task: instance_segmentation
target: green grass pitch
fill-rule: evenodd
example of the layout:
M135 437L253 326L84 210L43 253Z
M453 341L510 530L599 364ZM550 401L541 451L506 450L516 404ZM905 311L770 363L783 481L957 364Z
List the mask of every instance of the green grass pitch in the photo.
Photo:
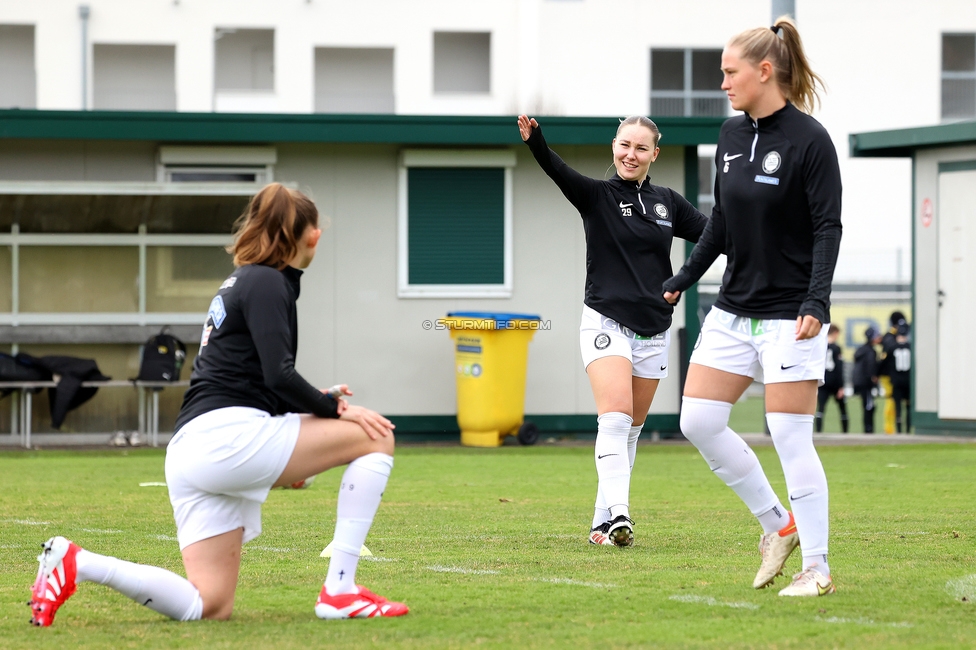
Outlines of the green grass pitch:
M974 526L976 444L820 448L831 486L831 566L839 592L820 599L779 599L780 577L774 588L755 592L750 585L758 564L758 525L730 490L714 477L691 445L641 445L632 484L632 514L636 522L636 546L626 550L586 544L595 484L592 447L541 445L485 450L401 445L389 487L367 543L376 558L361 562L358 580L387 597L407 602L412 612L402 619L325 622L314 618L313 605L327 566L319 554L331 537L340 469L324 474L308 491L274 490L265 507L264 534L245 548L234 618L229 622L174 623L101 586L87 583L59 612L53 628L29 627L28 599L41 540L62 533L88 549L183 572L166 488L138 485L164 479L162 450L86 452L4 452L0 463L0 648L303 648L630 647L809 648L972 647L976 639L976 537ZM782 473L771 447L756 450L775 488L784 496ZM787 571L799 571L799 553L790 558Z

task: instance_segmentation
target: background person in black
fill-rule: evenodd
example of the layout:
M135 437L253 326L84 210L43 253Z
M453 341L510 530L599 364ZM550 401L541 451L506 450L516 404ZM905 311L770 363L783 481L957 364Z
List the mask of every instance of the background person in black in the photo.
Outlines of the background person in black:
M333 557L314 612L321 618L396 616L408 613L405 604L389 602L354 583L359 553L380 502L393 462L393 424L376 412L348 403L341 395L353 395L344 384L322 392L308 384L294 368L297 345L297 301L302 270L312 262L321 233L316 206L304 195L274 182L255 195L239 221L232 252L237 269L224 281L210 306L194 368L174 436L167 449L166 474L187 580L160 568L126 562L81 549L61 536L45 543L32 601L33 624L49 626L58 607L74 592L77 582L92 581L107 585L139 603L176 620L227 619L232 614L243 545L261 532L261 506L273 486L287 486L334 467L347 464L338 498ZM50 579L60 582L57 596L48 587Z
M662 298L662 281L672 274L670 255L673 236L696 242L707 220L687 200L669 188L652 185L647 170L658 155L660 134L655 123L645 117L633 116L622 121L612 142L613 164L617 172L608 180L591 179L573 170L547 146L537 120L521 114L518 119L519 132L540 165L582 216L587 245L587 270L580 340L581 352L598 410L598 431L595 449L598 489L589 541L593 544L628 546L633 545L633 522L629 516L629 488L638 437L660 380L667 376L669 332L673 307Z
M882 339L874 328L870 327L865 330L866 342L855 351L852 378L853 391L862 399L863 415L863 425L865 433L874 433L875 394L878 386L878 364L877 353L874 347Z
M841 416L842 431L847 434L849 430L849 424L844 387L844 363L840 346L836 343L841 331L839 327L832 324L828 327L827 345L827 352L825 368L824 383L818 390L816 418L816 432L822 432L825 407L831 396L837 401Z
M795 23L784 16L773 27L748 30L730 39L722 54L723 85L733 109L745 112L722 125L716 152L715 206L704 233L682 269L663 285L670 303L701 277L721 252L727 255L727 267L718 299L704 322L686 380L681 418L682 433L698 448L714 473L723 479L758 518L764 532L760 539L761 565L752 586L760 589L772 583L799 540L804 567L780 596L820 596L835 591L827 562L828 530L828 490L824 469L812 441L818 383L823 382L831 282L840 242L841 183L836 151L826 130L810 116L821 80L809 67ZM766 420L784 472L793 512L788 513L776 496L751 448L727 426L732 405L760 374L765 382Z
M879 367L878 371L880 392L884 396L883 409L883 429L886 434L894 434L896 430L896 406L893 396L892 376L894 359L889 354L895 348L895 341L898 329L903 325L907 325L907 320L903 312L896 310L890 314L888 329L881 338L881 353L879 359Z
M907 323L902 322L898 327L895 336L894 346L890 350L888 355L891 359L890 376L892 387L892 397L896 419L896 428L898 433L909 433L911 428L911 377L912 355L910 337L910 329Z

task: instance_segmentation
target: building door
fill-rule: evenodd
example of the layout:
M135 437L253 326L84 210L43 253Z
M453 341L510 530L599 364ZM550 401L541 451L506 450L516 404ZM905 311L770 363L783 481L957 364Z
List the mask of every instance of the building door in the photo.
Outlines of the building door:
M972 288L972 280L976 275L976 162L970 164L950 163L952 171L944 170L939 174L937 224L939 229L938 280L940 295L938 321L938 415L940 419L976 419L976 401L972 397L972 383L976 369L976 338L972 334L972 324L976 322L976 302Z

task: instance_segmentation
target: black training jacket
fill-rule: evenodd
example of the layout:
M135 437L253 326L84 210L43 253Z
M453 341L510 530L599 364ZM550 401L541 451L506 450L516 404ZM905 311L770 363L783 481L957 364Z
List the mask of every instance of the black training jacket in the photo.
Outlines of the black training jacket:
M282 271L263 265L246 265L237 269L224 281L212 302L205 322L200 348L176 424L177 431L196 416L220 408L235 406L251 407L276 415L288 412L304 412L327 418L337 418L337 401L319 391L298 374L294 366L297 347L297 316L296 301L299 295L301 271L288 266Z
M844 362L840 346L835 343L828 343L824 381L824 385L833 388L844 386Z
M754 121L746 114L728 119L721 128L716 154L715 205L709 223L687 262L675 277L663 283L666 291L685 290L695 283L722 252L727 255L727 267L715 306L736 315L764 319L794 319L799 315L811 315L822 323L829 323L830 290L841 238L841 180L835 147L825 129L813 118L789 104L770 116Z
M653 336L670 328L673 307L663 299L662 282L673 274L670 257L673 236L693 241L697 241L708 220L683 197L672 189L651 184L648 177L640 182L623 180L616 175L605 181L587 177L573 170L547 146L540 127L536 127L526 142L540 166L579 212L583 221L586 240L586 276L584 304L643 336Z

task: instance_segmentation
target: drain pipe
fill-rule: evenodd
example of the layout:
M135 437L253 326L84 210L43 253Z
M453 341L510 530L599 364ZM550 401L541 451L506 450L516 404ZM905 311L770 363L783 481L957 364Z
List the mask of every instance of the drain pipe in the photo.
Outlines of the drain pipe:
M774 21L781 16L786 15L796 20L795 4L795 0L772 0L772 20Z
M81 21L81 110L88 110L88 22L90 14L90 7L87 5L79 5L78 10Z

